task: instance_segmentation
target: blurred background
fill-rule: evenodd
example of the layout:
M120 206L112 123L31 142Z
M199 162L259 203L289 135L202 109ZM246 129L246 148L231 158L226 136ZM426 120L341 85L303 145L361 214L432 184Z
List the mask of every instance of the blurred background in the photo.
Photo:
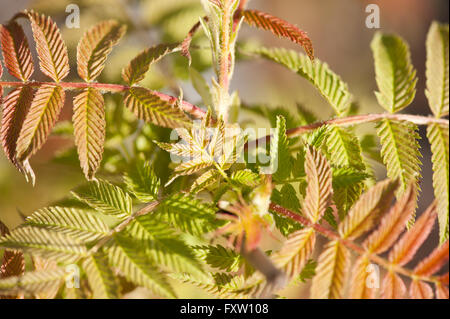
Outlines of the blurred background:
M430 23L434 20L448 23L449 0L443 0L292 0L250 0L249 7L268 12L296 24L308 33L314 44L316 56L325 62L348 83L350 90L359 104L361 113L384 112L377 104L373 92L376 88L370 42L376 29L368 29L365 24L367 4L374 3L380 7L381 30L401 35L410 45L413 62L418 72L418 92L415 101L405 112L426 115L430 114L424 92L425 82L425 39ZM128 33L109 58L106 69L99 80L110 83L120 83L120 70L143 48L163 42L180 41L203 13L199 0L13 0L0 0L0 23L4 23L20 10L33 8L52 17L62 30L64 39L68 45L71 64L70 80L77 81L75 60L77 43L85 30L101 20L115 18L128 25ZM11 228L21 223L22 215L29 215L35 210L68 195L69 191L85 179L78 165L68 165L63 160L54 160L73 144L73 140L60 134L51 138L31 162L36 174L37 182L35 188L28 184L3 155L0 155L0 219ZM309 83L282 67L260 60L253 61L245 60L237 64L232 88L239 91L242 101L249 104L261 104L293 109L298 102L321 119L326 119L332 114L331 109ZM176 95L178 86L183 87L185 100L195 103L201 100L190 86L182 81L175 82L173 75L187 79L186 69L187 65L183 58L167 64L163 62L146 78L144 85ZM432 175L429 146L427 140L423 138L421 142L423 157L421 211L433 201ZM241 38L259 42L269 46L280 46L299 49L287 41L276 39L270 34L244 26ZM70 4L77 4L81 11L80 28L70 29L65 27L66 7ZM208 69L210 58L207 52L199 52L194 55L194 65L209 78L213 75ZM71 93L69 93L66 104L60 119L64 121L71 119ZM44 80L43 76L37 69L34 74L35 80ZM373 130L373 126L369 125L357 129L364 132ZM381 178L385 173L381 166L375 166ZM114 98L109 97L106 103L115 103ZM437 241L436 237L428 244L434 246ZM205 39L198 39L199 44L206 44ZM420 135L425 137L425 131L421 128ZM31 30L26 26L28 37Z

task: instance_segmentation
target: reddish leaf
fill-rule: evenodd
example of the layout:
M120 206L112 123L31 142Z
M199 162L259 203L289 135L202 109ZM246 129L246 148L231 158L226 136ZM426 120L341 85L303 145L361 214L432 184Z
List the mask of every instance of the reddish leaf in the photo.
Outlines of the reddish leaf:
M406 291L407 290L405 285L403 281L399 276L392 272L388 272L385 277L382 284L382 290L381 295L383 299L402 299L405 297Z
M446 287L441 284L437 284L436 287L436 298L439 299L449 299L449 291L448 287Z
M301 30L296 26L286 21L266 13L255 10L246 10L242 12L242 13L245 18L245 20L249 25L267 30L280 37L288 38L293 42L301 45L304 49L311 60L314 60L314 51L312 43L310 39L305 32Z
M411 284L409 292L411 298L416 299L433 299L434 296L432 287L428 284L420 281L414 280Z
M23 81L27 81L34 72L34 68L30 49L22 27L14 21L5 26L0 25L0 34L3 57L8 70L11 75Z
M441 269L442 266L448 261L449 257L449 241L447 240L446 242L437 248L424 260L415 268L414 273L419 276L429 276L434 274Z

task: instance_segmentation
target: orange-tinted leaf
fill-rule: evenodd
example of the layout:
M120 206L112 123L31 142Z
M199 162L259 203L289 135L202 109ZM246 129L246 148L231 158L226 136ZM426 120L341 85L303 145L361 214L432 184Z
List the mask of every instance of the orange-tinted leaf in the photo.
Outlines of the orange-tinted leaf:
M86 81L92 81L101 74L104 68L106 59L111 52L114 46L118 43L125 33L126 29L126 26L122 25L113 20L109 20L100 23L91 28L84 34L77 47L77 53L78 75Z
M438 283L436 286L436 298L439 299L449 299L449 291L448 287L443 286L442 284Z
M249 25L266 30L270 31L277 36L287 38L293 42L298 44L302 46L309 57L312 61L314 58L314 51L312 43L310 39L305 32L301 30L296 26L286 21L266 13L255 10L246 10L242 12L242 13L245 18L245 20Z
M398 185L399 184L389 180L381 181L365 192L353 206L339 226L339 233L344 238L357 238L365 232L373 227L377 220L388 208L394 196L394 192Z
M414 280L411 284L409 291L410 297L414 299L433 299L434 296L432 287L428 284L427 283L416 280Z
M441 269L444 264L448 261L449 257L449 241L447 240L446 242L435 249L426 259L419 263L419 264L414 270L414 274L421 276L429 276L434 274Z
M13 164L17 165L19 164L16 159L16 148L18 137L33 99L33 88L26 86L15 89L8 94L4 101L0 133L0 137L3 149L7 157Z
M189 60L189 65L191 64L192 60L190 52L190 46L192 41L195 34L201 26L201 22L199 21L190 29L187 35L183 41L181 45L181 54ZM203 20L206 21L208 20L208 17L203 17Z
M62 39L60 31L55 22L50 18L31 10L25 12L31 22L33 34L37 47L37 51L39 58L41 71L58 83L60 81L68 75L69 71L69 64L67 48Z
M34 68L30 49L22 27L14 21L4 26L0 24L0 34L3 57L5 62L6 67L11 75L23 81L27 81L34 72Z
M374 269L371 268L371 263L369 259L365 256L360 256L357 260L351 272L352 274L350 296L350 298L355 299L374 299L376 295L377 291L376 282L370 282L371 279L378 280L378 274L373 274ZM370 284L374 286L370 286Z
M417 194L414 184L411 184L405 194L399 199L386 216L384 216L377 230L372 233L365 241L363 245L370 251L380 254L389 249L395 242L406 227L406 223L410 220L414 213L416 208Z
M388 272L385 277L382 284L382 290L381 295L383 299L401 299L405 298L405 295L407 290L405 285L402 279L396 274L392 272Z
M338 241L333 241L326 245L326 246L319 258L318 265L316 269L316 274L313 279L311 291L311 298L316 299L338 299L342 298L348 266L349 266L350 253L347 248Z
M436 203L433 203L421 217L417 221L413 227L406 233L403 236L397 243L392 250L389 255L389 261L394 264L400 265L404 265L410 261L414 256L422 244L427 238L430 233L435 222L437 216L436 211Z
M74 112L73 117L75 140L82 169L88 181L92 179L100 164L102 157L104 148L106 123L105 119L104 100L102 95L97 89L89 88L76 96L74 100Z
M127 67L123 69L122 73L122 77L127 84L132 85L137 83L143 80L146 74L149 70L152 64L158 61L167 55L176 51L179 45L175 44L162 44L144 50L137 56L131 61Z
M18 160L25 161L39 150L45 142L58 118L60 112L64 104L65 92L61 87L52 85L43 85L37 91L33 100L29 111L25 118L25 120L19 135L16 148Z
M126 92L124 99L125 105L136 114L137 117L153 124L165 127L172 128L186 127L190 125L189 119L179 107L161 99L161 98L148 89L137 87L132 87Z
M306 192L304 207L304 212L309 219L314 223L318 222L323 216L330 203L332 196L332 173L330 165L325 157L313 147L308 147L305 164L306 179L308 184Z

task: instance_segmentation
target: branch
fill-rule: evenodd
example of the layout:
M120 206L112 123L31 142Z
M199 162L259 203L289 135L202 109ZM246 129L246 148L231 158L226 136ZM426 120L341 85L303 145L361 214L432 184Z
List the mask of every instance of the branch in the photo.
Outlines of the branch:
M128 91L130 88L129 86L116 84L96 83L72 82L61 82L56 84L66 90L80 90L88 88L94 88L103 91L114 93L120 93ZM17 88L25 86L34 87L38 88L44 85L57 85L53 82L42 82L32 81L26 82L4 81L0 81L0 87L6 87ZM206 115L206 112L200 108L186 101L182 101L180 104L183 110L191 115L196 118L201 119ZM156 95L162 100L173 104L177 103L179 99L175 97L159 92L151 90L152 94Z
M342 239L338 234L330 230L319 224L314 224L304 217L285 208L272 202L269 209L283 216L298 222L306 227L313 228L318 233L331 240L338 241L361 256L365 256L387 270L391 270L399 274L403 275L412 279L429 282L436 283L440 282L439 278L434 276L427 277L425 276L418 276L411 271L400 266L391 264L389 261L375 254L369 252L354 242L346 239Z
M359 124L377 122L384 119L388 119L398 121L407 121L419 125L429 125L434 123L449 127L449 119L441 119L425 116L402 114L380 113L382 114L369 114L352 116L341 118L337 118L310 124L287 130L286 134L288 138L294 138L306 133L311 132L325 125L334 125L344 127ZM268 135L246 144L245 149L255 146L264 141L269 142L272 135Z

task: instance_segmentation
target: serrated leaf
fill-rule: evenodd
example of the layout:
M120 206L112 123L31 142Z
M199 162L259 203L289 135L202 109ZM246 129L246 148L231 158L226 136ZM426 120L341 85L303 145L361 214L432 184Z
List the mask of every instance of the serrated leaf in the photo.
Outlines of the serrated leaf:
M132 198L120 188L106 181L100 180L90 182L85 186L78 188L71 193L81 201L100 212L106 214L114 215L120 218L125 218L132 214Z
M351 272L352 274L350 294L350 298L355 299L374 299L378 290L374 287L369 287L368 282L370 280L370 276L376 276L376 274L372 274L370 270L371 262L366 256L362 256L357 259Z
M79 209L55 206L41 209L37 211L27 218L26 223L28 225L45 229L68 235L69 236L81 242L91 242L105 236L107 236L110 230L101 217L95 214Z
M130 243L130 239L122 236L115 236L114 241L114 245L108 248L108 257L111 266L118 268L127 279L139 286L145 287L155 292L161 296L175 298L175 294L172 288L168 282L166 276L156 268L156 267L143 252L135 249L133 242Z
M368 251L380 254L388 250L396 241L405 228L406 224L414 214L417 202L417 198L414 184L410 186L406 192L396 203L390 210L390 211L387 215L383 217L378 228L364 241L363 245Z
M402 266L409 262L414 256L422 244L428 237L433 227L434 223L436 219L436 205L434 202L420 217L409 231L404 234L402 238L398 241L391 251L389 255L389 261L393 264Z
M276 181L282 181L290 177L291 171L291 158L290 154L288 141L286 133L286 122L285 118L281 116L277 116L276 126L276 130L271 139L270 145L271 167L273 179Z
M26 116L17 141L17 145L16 149L17 153L17 158L21 161L26 161L40 149L46 141L50 133L58 118L60 112L64 104L65 94L64 90L61 87L52 85L43 85L37 91L31 104L29 111Z
M410 286L409 293L411 298L414 299L433 299L434 295L432 287L428 284L414 279Z
M381 154L385 165L386 165L388 177L393 180L399 180L400 186L396 194L398 198L405 192L411 181L415 181L417 186L420 178L421 163L420 158L422 156L419 150L420 147L418 142L419 136L417 132L417 126L411 123L405 122L397 122L386 119L377 124L377 135L379 136L381 144ZM419 190L418 186L416 189Z
M96 172L100 165L103 155L106 131L105 106L104 100L102 95L98 90L91 88L87 88L82 92L75 96L73 104L74 109L73 118L75 141L77 148L80 162L83 172L88 180L92 180Z
M405 295L407 290L405 285L403 281L398 275L391 271L386 274L386 275L382 283L382 288L381 295L383 299L403 299Z
M295 72L309 81L314 85L333 108L338 116L344 116L349 114L352 97L348 90L347 84L336 74L331 70L327 64L317 59L313 62L304 55L300 54L296 51L277 48L272 49L264 48L244 51L251 55L256 55L280 64Z
M94 299L118 299L118 286L117 279L114 274L109 267L108 260L107 256L102 253L98 253L94 255L89 257L84 260L82 266L86 273L88 279L89 285L92 291Z
M440 239L441 243L448 239L449 235L449 128L442 125L436 124L431 124L427 130L427 136L431 145L433 169L433 185L435 197L437 200L437 206L440 232Z
M315 277L313 278L311 290L311 298L316 299L338 299L342 298L346 275L349 264L350 253L346 247L338 241L333 241L326 245L324 250L319 257L318 264Z
M138 118L150 123L164 127L172 128L187 127L191 125L189 119L179 107L161 99L158 95L156 95L151 91L147 89L138 87L131 87L126 93L124 99L125 105L132 111L133 111Z
M213 170L211 169L203 174L195 180L190 189L191 193L197 193L208 187L212 185L222 177L222 176L217 170Z
M27 294L31 294L41 292L53 287L57 283L61 282L68 274L63 269L59 269L55 270L39 271L32 272L28 272L21 276L11 277L4 279L0 279L0 295L4 294L8 295L12 293L17 293L26 292Z
M245 18L245 20L249 25L267 30L271 32L277 36L287 38L293 42L301 45L304 49L310 59L314 61L314 51L312 43L310 39L305 32L301 30L294 25L286 21L263 12L255 10L244 10L242 13Z
M127 190L131 193L141 202L147 203L155 200L158 198L159 190L161 182L154 172L152 167L146 162L139 161L132 166L129 171L125 172L124 179L125 183L127 186Z
M144 50L129 63L128 66L123 69L122 73L122 77L127 84L131 86L143 80L146 74L149 70L152 64L154 64L165 56L176 51L179 45L175 44L162 44Z
M113 48L120 40L126 32L126 26L120 24L113 20L106 21L103 21L86 31L77 46L77 57L78 73L81 78L88 82L90 82L96 79L104 69L106 60Z
M73 262L87 253L86 247L82 244L69 236L37 227L25 226L16 229L1 239L0 240L0 247L3 247L13 249L19 249L39 256L61 262L68 263Z
M449 258L449 242L448 240L438 247L426 258L419 263L414 270L414 274L420 276L430 276L434 274L440 270L445 264Z
M40 62L40 67L43 73L52 78L55 82L59 82L67 76L69 72L69 62L67 48L63 40L59 29L54 21L50 18L31 10L32 11L24 11L31 23L33 34L37 47L37 51Z
M368 230L371 229L376 222L380 217L389 207L394 196L394 192L398 184L389 180L385 180L378 183L364 193L350 210L344 220L339 224L339 233L342 238L347 238L354 239L360 236Z
M11 75L23 81L28 81L34 71L34 67L31 52L29 48L27 39L21 26L13 21L6 25L0 25L0 34L3 57L6 67Z
M305 197L303 213L314 223L318 222L323 216L330 203L332 194L332 173L330 165L324 156L318 151L310 146L307 150L305 166L306 178L308 184Z
M196 254L210 266L217 269L229 272L237 272L241 267L244 261L241 256L233 250L224 247L220 245L214 245L216 246L209 245L211 246L197 246L193 247Z
M408 45L403 39L397 36L384 34L377 32L372 40L371 47L374 55L376 79L379 90L376 94L379 104L388 111L392 113L396 113L411 104L415 97L417 80L416 72L412 64Z
M426 71L427 83L426 95L428 99L430 107L435 116L439 118L448 115L449 111L449 26L437 22L433 22L429 30L426 43L427 51Z

